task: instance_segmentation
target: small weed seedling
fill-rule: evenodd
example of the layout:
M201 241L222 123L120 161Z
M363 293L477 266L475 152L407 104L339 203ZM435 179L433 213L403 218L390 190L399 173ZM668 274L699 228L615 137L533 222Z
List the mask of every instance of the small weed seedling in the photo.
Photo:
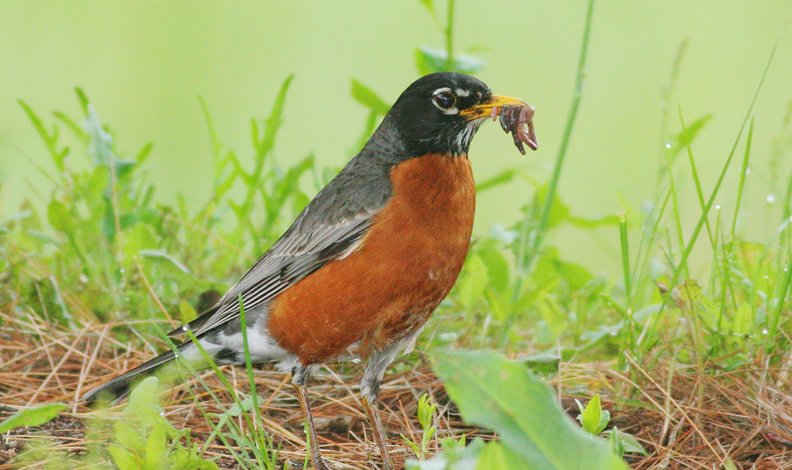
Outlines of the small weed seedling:
M425 392L419 398L417 412L417 417L422 429L422 436L419 444L402 434L402 438L411 449L416 457L422 460L426 458L429 449L429 445L436 432L435 417L435 413L438 405L431 400Z
M577 400L576 400L580 413L577 418L584 430L593 435L598 436L603 435L609 438L613 449L616 454L621 457L626 453L637 453L643 455L647 455L646 451L636 438L630 434L619 431L616 427L606 431L605 429L610 422L610 411L602 409L601 400L599 394L595 394L585 407Z
M198 445L191 442L189 429L178 430L170 424L163 415L163 411L158 402L159 382L156 377L148 377L131 392L128 405L124 409L122 418L113 424L113 441L108 450L114 464L121 470L136 470L140 469L155 470L166 468L175 469L191 469L214 470L218 468L215 462L201 458Z

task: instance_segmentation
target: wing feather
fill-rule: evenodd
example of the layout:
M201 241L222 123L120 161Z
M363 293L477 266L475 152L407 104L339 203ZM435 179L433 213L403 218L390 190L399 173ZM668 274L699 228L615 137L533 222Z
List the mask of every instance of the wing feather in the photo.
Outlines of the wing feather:
M357 157L316 196L284 234L217 303L207 314L190 323L197 326L193 334L200 336L239 318L239 297L245 309L249 311L271 300L286 289L332 260L346 256L357 248L376 217L392 194L388 174L378 165L372 165ZM182 328L173 332L187 331Z
M232 321L239 317L239 297L247 312L273 298L287 288L346 251L360 241L371 222L372 214L365 213L353 219L345 220L331 226L315 226L310 236L285 236L268 251L219 302L219 307L215 313L194 332L196 336Z

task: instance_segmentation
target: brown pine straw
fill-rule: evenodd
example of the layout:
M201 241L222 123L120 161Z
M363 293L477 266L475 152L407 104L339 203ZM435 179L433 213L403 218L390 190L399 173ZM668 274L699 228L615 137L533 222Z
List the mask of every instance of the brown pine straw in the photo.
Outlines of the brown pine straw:
M697 374L695 367L658 361L649 369L628 355L629 371L616 372L612 363L562 363L559 374L551 382L571 416L578 414L573 398L585 401L598 392L612 416L612 425L636 436L648 452L648 456L629 455L628 460L634 469L675 468L714 469L731 460L737 468L764 469L792 468L792 356L742 369L727 371L707 368L705 375ZM112 328L121 324L94 325L75 331L48 324L35 314L16 309L11 313L0 311L0 421L22 407L53 402L69 403L70 410L45 426L18 429L0 436L0 469L44 467L42 463L14 460L30 442L46 440L50 447L75 454L87 452L85 421L93 412L75 400L82 392L152 356L149 346L136 339L126 344L114 338ZM360 366L332 366L319 372L310 390L322 451L334 468L375 469L380 461L357 394ZM413 455L400 434L420 443L421 429L416 419L417 397L426 392L440 405L437 414L437 438L468 436L493 439L492 432L465 425L423 357L416 368L410 358L397 361L386 377L381 393L384 420L390 432L389 441L392 457L399 466ZM279 461L303 461L305 446L302 418L287 376L269 367L256 371L256 386L262 401L262 423L279 449ZM166 418L179 429L189 428L193 439L201 445L212 431L205 415L224 412L234 403L212 371L201 376L221 401L219 405L193 378L162 395ZM214 457L222 468L235 468L236 464L218 440L210 445L205 457ZM244 369L225 367L224 372L235 387L247 391L247 378ZM440 446L435 438L429 452L436 452ZM239 425L246 430L245 420L236 418Z

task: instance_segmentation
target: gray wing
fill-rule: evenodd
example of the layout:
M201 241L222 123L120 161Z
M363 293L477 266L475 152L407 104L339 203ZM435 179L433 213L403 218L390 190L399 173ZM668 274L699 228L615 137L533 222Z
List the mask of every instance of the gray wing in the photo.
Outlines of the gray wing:
M303 211L287 231L220 300L216 306L204 316L190 324L197 327L193 334L199 336L239 318L239 297L247 311L269 301L289 287L318 269L328 262L343 256L356 248L377 215L391 197L391 189L387 171L356 157L314 199Z

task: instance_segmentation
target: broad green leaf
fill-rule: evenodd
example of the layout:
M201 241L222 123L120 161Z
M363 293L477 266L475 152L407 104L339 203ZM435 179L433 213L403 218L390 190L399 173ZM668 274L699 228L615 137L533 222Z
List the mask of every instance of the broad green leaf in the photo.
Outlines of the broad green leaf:
M534 469L595 470L626 469L627 465L611 451L609 443L585 432L570 419L560 407L550 389L525 367L502 356L491 352L451 351L435 351L432 355L433 369L443 380L450 397L457 405L466 422L486 427L498 433L504 446L518 455L527 466Z
M569 327L569 318L565 315L565 311L564 307L554 293L557 289L555 287L555 282L551 285L544 286L542 290L536 298L536 306L543 319L552 332L552 339L554 340L564 333Z
M128 405L124 408L124 413L138 418L145 424L155 424L162 421L161 413L162 409L159 404L160 382L156 376L149 376L143 380L133 388L129 398Z
M430 403L428 395L425 393L419 397L417 415L419 422L424 430L430 427L432 423L434 413L438 405Z
M624 453L634 453L646 456L648 453L636 437L631 434L623 432L615 428L611 430L605 431L605 435L606 435L619 440Z
M447 51L435 49L423 46L415 51L415 58L416 66L420 74L424 75L429 73L447 71ZM484 65L484 61L473 57L462 55L453 56L452 71L472 74L481 69Z
M164 428L161 426L154 426L149 435L146 445L145 453L146 457L146 462L149 468L154 469L163 468L163 464L166 454L166 449L167 439Z
M174 257L167 253L161 250L151 249L144 249L139 251L139 255L145 258L150 258L165 261L174 267L186 274L192 276L192 274L186 266L180 261Z
M684 149L691 145L701 130L708 124L712 117L713 116L708 114L697 119L690 123L679 133L674 138L674 144L671 150L671 154L675 156Z
M120 470L137 470L141 467L136 460L134 455L122 447L116 445L112 445L107 449L114 463L118 468Z
M292 197L292 204L294 213L299 213L310 203L311 199L308 195L298 189L294 193Z
M508 262L503 254L503 248L491 238L486 238L479 243L477 248L476 253L482 260L486 266L489 284L495 291L502 293L506 291L510 286L510 270Z
M114 165L117 178L120 180L132 181L132 177L135 170L137 166L137 162L129 160L123 160L117 159L114 161Z
M433 2L433 0L418 0L425 9L434 17L435 15L435 10Z
M578 290L595 277L587 269L580 265L562 260L556 248L552 247L548 247L543 250L543 254L537 263L534 276L535 281L541 283L549 282L556 279L563 279L569 286L572 290Z
M545 351L531 354L522 358L522 363L524 364L532 370L540 374L546 374L553 373L557 371L562 358L555 349L551 351ZM567 355L570 356L574 354L574 351L567 350Z
M38 426L46 423L57 417L59 413L67 408L67 405L59 403L53 403L20 410L12 415L0 424L0 434L4 433L16 428L26 426Z
M512 302L511 294L507 291L502 291L500 292L493 289L485 291L485 296L487 303L487 307L490 314L499 321L503 321L510 317L517 312L513 300Z
M619 219L617 215L611 215L591 218L587 217L582 217L574 215L570 215L568 220L571 224L581 228L594 228L602 226L613 226L618 225Z
M623 443L621 439L621 435L617 432L612 432L608 434L610 443L613 450L618 456L623 457L624 453L624 448Z
M181 461L172 470L216 470L219 468L215 462L203 459L197 456L191 456L186 454L186 451L181 454L185 454Z
M500 186L513 180L517 174L517 169L511 168L502 171L499 173L476 184L476 190L479 194L482 192L492 188Z
M420 446L402 434L401 433L401 437L404 442L408 445L410 449L413 454L420 457L422 456L422 452Z
M356 79L352 79L351 84L351 95L357 102L380 115L385 115L389 111L390 107L380 96L369 87L365 85Z
M568 204L557 196L554 199L548 218L547 227L549 229L557 226L563 223L568 223L583 228L594 228L602 226L616 226L619 222L619 217L615 215L599 217L585 217L574 215L571 210ZM538 186L534 195L532 203L525 208L536 207L544 207L548 187L546 183Z
M579 419L584 430L595 436L599 435L607 425L611 416L608 411L602 411L601 402L599 394L595 394L585 407L582 407L578 402L578 406L581 407L581 413Z
M82 189L88 202L97 206L103 205L104 201L103 197L106 189L109 189L110 182L111 180L109 168L106 166L95 166L89 177L82 187Z
M532 468L520 457L518 453L511 450L498 442L489 442L480 453L476 468L478 470L490 470L501 469L518 470L522 469L529 470Z
M488 283L488 277L487 266L479 255L474 255L465 263L465 273L461 280L457 283L456 291L457 293L456 298L465 310L470 310L475 303L482 299Z
M141 256L149 250L154 251L159 244L156 233L150 226L143 224L136 224L124 233L124 239L123 250L127 260L134 260Z
M151 142L147 142L138 152L135 157L135 163L139 166L143 164L148 158L151 154L154 144Z
M737 335L747 335L751 330L753 319L753 312L749 303L743 303L736 308L734 312L734 318L732 322L732 331Z
M141 435L139 426L135 423L126 420L122 420L115 423L113 427L115 440L125 448L130 449L141 449L144 444L143 436Z
M47 211L48 220L51 226L56 230L67 234L73 232L74 224L72 216L68 208L61 202L55 199L53 199L48 206Z

